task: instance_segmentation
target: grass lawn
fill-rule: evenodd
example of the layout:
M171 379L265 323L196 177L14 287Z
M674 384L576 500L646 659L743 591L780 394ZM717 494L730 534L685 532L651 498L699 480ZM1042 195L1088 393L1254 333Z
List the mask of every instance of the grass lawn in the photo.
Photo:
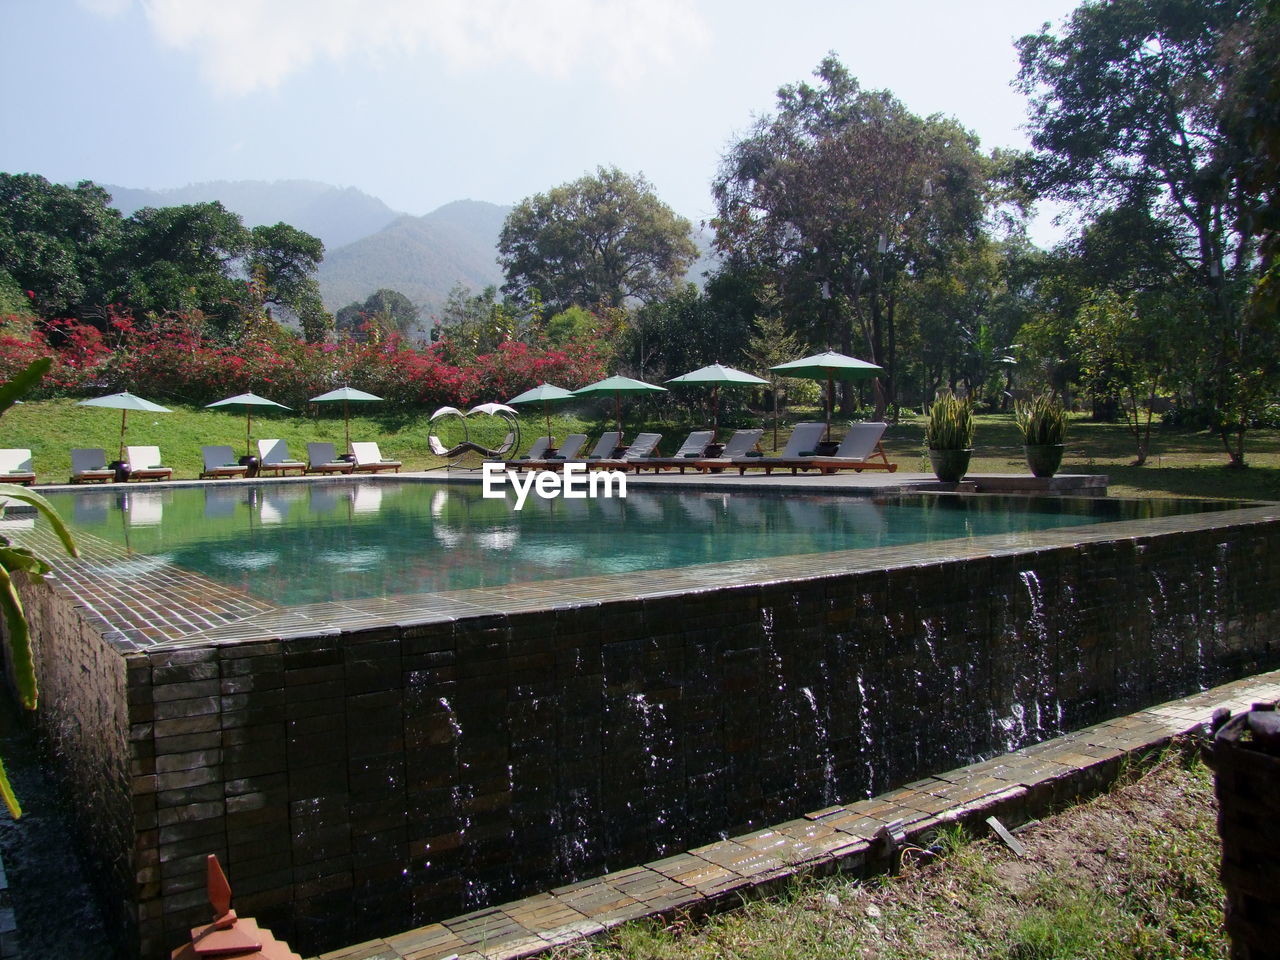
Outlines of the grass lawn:
M796 882L787 896L747 902L739 909L699 923L681 921L668 925L643 922L627 925L598 940L565 948L552 955L561 960L849 960L1120 960L1167 958L1217 960L1228 953L1222 926L1223 891L1217 877L1219 849L1211 775L1193 746L1185 744L1167 750L1152 766L1132 771L1115 790L1017 831L1029 855L1020 860L997 841L953 833L940 837L941 857L927 866L906 866L899 875L862 882L840 878Z
M1209 433L1156 429L1147 466L1132 467L1135 445L1122 424L1101 424L1075 419L1069 429L1062 472L1106 473L1111 478L1111 495L1132 497L1181 496L1280 500L1280 430L1260 430L1250 434L1246 450L1249 468L1230 471L1219 439ZM65 482L69 475L71 447L102 447L113 460L119 449L120 411L78 406L73 400L60 399L26 404L11 409L3 418L2 446L31 449L40 483ZM238 452L245 448L245 414L173 405L171 414L130 414L126 443L157 445L178 479L198 476L202 444L229 444ZM351 404L351 439L378 441L384 457L403 460L406 471L441 467L443 460L428 453L428 413L379 410L379 404ZM341 410L335 403L305 415L281 410L254 415L253 438L285 438L294 457L305 458L307 441L327 441L345 447ZM1027 473L1021 443L1010 415L979 415L971 472ZM923 444L924 418L917 418L889 426L885 443L888 454L905 471L930 471ZM634 414L623 424L629 435L642 429L663 432L662 452L670 454L697 422L646 419ZM611 421L560 413L551 417L552 432L559 438L578 431L593 437L612 426ZM779 442L784 444L792 422L821 419L821 411L796 407L780 427ZM523 447L545 431L545 419L535 414L522 419ZM733 426L766 426L763 445L767 453L773 449L772 420L744 415ZM473 430L484 425L473 417Z

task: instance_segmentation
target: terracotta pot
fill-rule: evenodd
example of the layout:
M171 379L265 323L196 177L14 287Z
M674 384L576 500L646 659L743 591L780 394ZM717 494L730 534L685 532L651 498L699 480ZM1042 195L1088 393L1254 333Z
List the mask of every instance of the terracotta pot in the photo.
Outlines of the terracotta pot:
M929 450L929 455L933 470L938 480L951 483L959 482L967 472L973 449L963 449Z

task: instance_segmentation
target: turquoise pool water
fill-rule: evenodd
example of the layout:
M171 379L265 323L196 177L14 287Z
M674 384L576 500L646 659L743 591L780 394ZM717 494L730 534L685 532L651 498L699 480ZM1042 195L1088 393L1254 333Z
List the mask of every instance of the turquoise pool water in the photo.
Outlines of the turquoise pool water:
M235 482L179 488L122 487L51 494L50 499L77 530L118 543L140 557L171 563L280 605L442 591L769 557L899 545L1143 517L1198 508L1185 502L916 495L872 498L796 491L752 492L630 488L627 499L541 500L531 496L521 512L511 509L513 500L483 499L478 485L355 481L344 482L258 484Z

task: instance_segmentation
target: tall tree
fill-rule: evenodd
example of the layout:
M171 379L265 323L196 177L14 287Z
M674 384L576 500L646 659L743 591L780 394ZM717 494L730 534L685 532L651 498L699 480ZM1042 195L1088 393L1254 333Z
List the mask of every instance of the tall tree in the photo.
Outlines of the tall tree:
M772 273L788 314L810 318L807 340L864 356L887 369L887 391L878 402L878 413L892 400L897 369L895 315L900 277L978 235L987 208L990 161L978 152L976 138L950 119L917 117L888 91L865 91L834 55L827 56L814 71L819 83L786 85L778 92L778 112L759 121L748 135L730 149L713 184L718 247L737 262Z
M201 311L218 329L227 332L242 318L248 297L244 281L238 278L239 266L251 248L251 233L245 229L239 216L217 201L170 207L140 209L125 221L120 295L126 305L157 316L170 312Z
M502 292L523 304L536 289L549 315L571 307L622 306L631 300L650 302L674 290L698 254L690 237L691 225L660 200L644 176L631 176L615 168L599 168L594 176L589 175L521 201L509 215L500 234L498 249L506 280Z
M1073 13L1059 37L1047 26L1018 42L1021 61L1020 86L1030 97L1033 156L1026 172L1037 194L1075 202L1096 214L1109 207L1142 208L1167 225L1177 238L1177 269L1186 275L1202 304L1201 317L1209 329L1204 379L1219 413L1219 425L1232 465L1243 466L1243 448L1234 449L1228 437L1240 424L1228 412L1236 406L1241 340L1249 334L1240 307L1255 266L1256 245L1248 226L1257 191L1241 174L1248 153L1222 123L1218 104L1239 60L1230 51L1230 40L1258 14L1258 0L1088 0Z
M315 273L324 256L324 246L322 240L280 221L276 225L254 227L250 235L247 265L250 277L261 286L257 292L260 303L284 306L298 316L307 342L322 342L334 328L333 318L323 308Z
M6 274L22 291L30 291L37 312L45 316L83 315L106 303L107 265L114 256L121 234L121 214L109 206L111 198L106 191L89 181L81 181L75 188L54 184L39 175L0 173L0 274Z

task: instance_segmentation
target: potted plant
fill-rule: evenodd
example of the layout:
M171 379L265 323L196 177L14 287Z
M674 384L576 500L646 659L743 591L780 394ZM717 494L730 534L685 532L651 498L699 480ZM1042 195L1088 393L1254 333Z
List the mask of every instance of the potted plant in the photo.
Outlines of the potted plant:
M1034 396L1029 402L1017 404L1015 408L1015 420L1023 439L1027 463L1034 477L1051 478L1059 468L1063 456L1066 425L1066 415L1061 405L1048 394Z
M935 476L941 481L954 483L962 479L967 471L973 450L973 440L975 427L971 401L948 392L939 395L932 405L926 427L926 443Z

